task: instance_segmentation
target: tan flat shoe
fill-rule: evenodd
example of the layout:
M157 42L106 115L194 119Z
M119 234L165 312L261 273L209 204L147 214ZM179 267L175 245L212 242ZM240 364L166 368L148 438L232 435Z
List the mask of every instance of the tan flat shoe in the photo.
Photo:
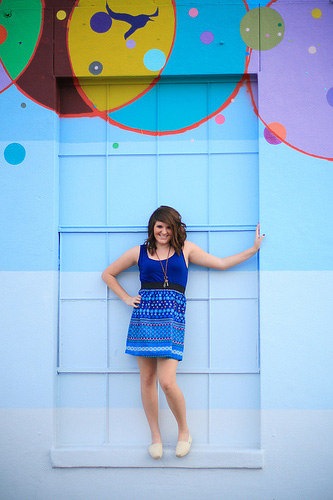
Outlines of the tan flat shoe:
M192 438L190 434L189 435L188 441L178 441L176 448L176 452L175 453L177 457L182 457L188 454L191 448L192 440Z
M163 450L162 443L156 443L149 446L149 453L153 459L158 459L162 458L163 452Z

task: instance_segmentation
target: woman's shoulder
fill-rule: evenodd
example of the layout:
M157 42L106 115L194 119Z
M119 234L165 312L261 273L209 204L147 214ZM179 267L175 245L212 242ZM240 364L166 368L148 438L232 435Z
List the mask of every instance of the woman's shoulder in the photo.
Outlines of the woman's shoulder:
M121 255L120 259L123 259L127 261L130 261L134 260L137 264L141 251L141 247L142 246L138 245L131 248L126 251Z
M185 240L183 247L183 253L186 258L188 258L189 255L193 249L197 247L194 243L188 240Z
M197 247L198 246L194 243L188 240L185 240L183 248L183 251L188 251L192 249Z

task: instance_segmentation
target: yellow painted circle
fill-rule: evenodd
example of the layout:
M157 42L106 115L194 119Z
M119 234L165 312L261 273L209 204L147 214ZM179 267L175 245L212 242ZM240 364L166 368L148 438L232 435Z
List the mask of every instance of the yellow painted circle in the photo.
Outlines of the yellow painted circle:
M66 12L62 10L59 10L56 15L57 19L62 20L64 20L66 17Z
M322 11L320 9L316 8L317 9L313 9L311 13L314 18L320 18L322 15Z
M163 70L163 61L167 61L173 46L176 25L174 0L146 0L142 2L131 3L123 2L114 3L109 1L108 5L115 11L112 18L107 9L105 0L97 0L92 7L87 4L87 0L80 0L73 10L69 23L68 40L68 47L73 73L79 80L80 85L88 100L99 111L111 111L122 107L137 98L148 90ZM103 79L103 83L109 83L108 90L103 92L101 86L94 85L94 80Z

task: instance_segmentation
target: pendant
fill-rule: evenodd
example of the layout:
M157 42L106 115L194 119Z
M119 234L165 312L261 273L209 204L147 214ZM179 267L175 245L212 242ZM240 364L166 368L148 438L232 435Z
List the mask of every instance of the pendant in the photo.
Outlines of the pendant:
M165 288L169 286L168 278L166 277L165 276L164 281L163 288Z

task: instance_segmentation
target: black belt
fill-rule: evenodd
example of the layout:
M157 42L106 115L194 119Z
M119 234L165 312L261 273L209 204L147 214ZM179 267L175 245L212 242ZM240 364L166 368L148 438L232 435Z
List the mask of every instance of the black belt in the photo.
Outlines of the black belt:
M162 282L144 282L146 283L141 283L141 288L144 289L155 289L176 290L184 294L185 290L185 287L181 285L173 283L169 283L167 287L164 287L164 283Z

